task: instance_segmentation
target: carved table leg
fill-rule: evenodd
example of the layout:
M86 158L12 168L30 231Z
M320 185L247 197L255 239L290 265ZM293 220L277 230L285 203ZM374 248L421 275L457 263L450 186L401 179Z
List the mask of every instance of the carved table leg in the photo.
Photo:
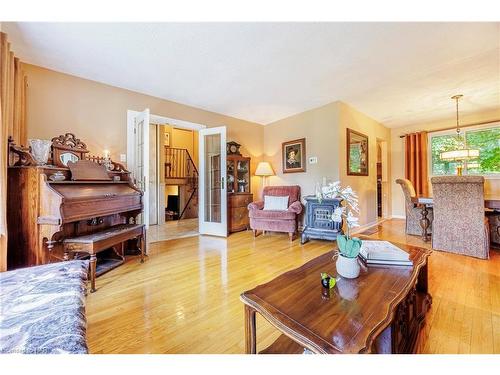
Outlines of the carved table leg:
M95 254L91 254L90 257L90 273L91 289L91 293L95 292L96 290L95 286L96 272L96 256Z
M422 228L422 238L424 242L428 242L429 240L428 229L430 225L430 221L427 216L428 216L428 211L427 207L424 203L422 206L422 213L421 211L422 217L420 221L420 224Z
M246 354L256 354L256 310L249 306L245 304L245 346Z

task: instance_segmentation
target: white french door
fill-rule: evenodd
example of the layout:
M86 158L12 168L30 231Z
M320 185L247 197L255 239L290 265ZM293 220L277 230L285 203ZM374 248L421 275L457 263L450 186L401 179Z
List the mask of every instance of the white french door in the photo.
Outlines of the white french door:
M226 127L214 127L216 128L201 129L199 133L199 230L200 234L205 234L227 237L227 201L226 178Z
M149 226L149 201L150 187L149 182L150 178L149 173L150 166L149 147L150 113L149 109L145 109L144 111L136 114L134 118L134 156L132 172L136 184L143 192L143 214L140 215L140 220L142 224L145 224L146 228Z

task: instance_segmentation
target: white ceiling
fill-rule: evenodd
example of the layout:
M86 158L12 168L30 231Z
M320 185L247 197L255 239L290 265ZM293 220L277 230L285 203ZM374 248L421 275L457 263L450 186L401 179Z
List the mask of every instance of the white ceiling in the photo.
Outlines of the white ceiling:
M453 117L454 105L450 97L458 92L465 95L460 111L465 114L500 107L500 23L152 23L3 23L1 28L8 33L16 52L23 61L66 73L263 124L269 123L341 99L390 128Z

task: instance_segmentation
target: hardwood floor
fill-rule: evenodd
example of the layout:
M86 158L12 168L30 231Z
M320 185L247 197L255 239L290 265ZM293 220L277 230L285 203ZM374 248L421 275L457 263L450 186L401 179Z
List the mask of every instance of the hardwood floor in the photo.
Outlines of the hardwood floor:
M420 347L419 353L500 353L500 251L491 249L489 260L482 260L438 251L434 251L429 260L429 284L430 292L433 298L433 304L427 316L427 322L421 334ZM404 220L392 220L379 225L379 231L369 237L409 243L423 247L431 248L430 242L425 244L419 237L404 234Z
M226 239L198 236L149 244L150 256L143 265L136 258L97 279L97 292L89 295L87 301L88 340L90 353L244 353L243 305L239 300L240 293L290 270L331 249L333 245L326 241L313 241L301 246L299 241L289 242L286 234L269 234L255 238L248 232L235 233ZM433 303L421 336L420 353L500 353L500 252L491 250L491 259L487 261L435 251L430 258L429 281ZM419 237L404 236L404 223L401 219L383 222L370 237L425 246ZM264 349L279 336L278 332L259 315L257 321L258 350Z
M163 224L151 226L148 231L148 243L170 240L180 238L196 236L199 234L198 229L198 218L188 219L176 220L168 221Z

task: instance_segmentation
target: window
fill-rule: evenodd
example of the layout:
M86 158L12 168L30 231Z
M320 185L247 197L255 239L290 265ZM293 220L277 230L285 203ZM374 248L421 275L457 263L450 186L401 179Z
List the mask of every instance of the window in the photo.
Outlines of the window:
M468 148L478 149L480 154L479 158L464 164L464 173L491 176L500 176L500 125L490 126L487 127L462 129L461 136L465 136ZM451 175L456 174L456 167L461 164L457 162L441 161L440 156L441 152L451 150L457 147L457 138L455 130L430 135L430 145L431 175Z

